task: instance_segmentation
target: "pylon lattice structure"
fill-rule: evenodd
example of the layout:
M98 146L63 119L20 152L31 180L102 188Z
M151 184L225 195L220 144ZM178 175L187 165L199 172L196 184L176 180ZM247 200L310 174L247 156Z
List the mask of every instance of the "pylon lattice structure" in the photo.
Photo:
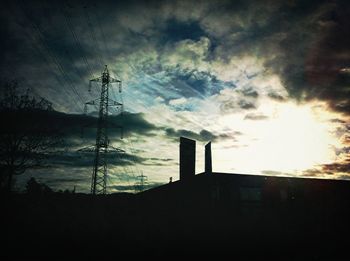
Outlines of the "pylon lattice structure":
M78 150L84 152L94 152L95 156L93 166L93 170L91 182L91 192L93 195L98 194L106 194L107 190L107 183L108 167L107 169L108 154L112 152L119 153L123 153L124 151L109 145L108 133L108 129L112 127L121 128L121 126L113 125L111 126L112 123L108 122L109 107L114 106L122 113L123 108L123 104L119 102L109 99L109 92L110 84L115 83L119 83L119 94L122 90L120 80L112 78L109 73L108 69L106 64L105 68L100 77L90 80L90 90L92 82L101 82L101 93L100 98L89 102L85 103L85 113L87 110L87 105L95 105L99 102L99 112L97 124L96 142L94 146L88 147Z
M147 182L147 176L143 175L143 173L140 173L142 174L138 176L135 178L139 179L139 181L135 183L135 193L144 191L144 188Z

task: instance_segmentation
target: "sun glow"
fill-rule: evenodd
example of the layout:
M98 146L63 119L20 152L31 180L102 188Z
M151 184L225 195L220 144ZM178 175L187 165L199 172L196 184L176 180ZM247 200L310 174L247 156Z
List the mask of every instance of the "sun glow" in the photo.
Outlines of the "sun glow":
M218 150L217 160L221 162L225 168L230 168L230 171L248 173L262 173L267 170L282 173L297 174L304 170L314 168L319 165L332 162L335 158L334 147L339 146L339 141L332 133L333 126L330 123L330 119L335 116L325 110L325 105L310 103L306 105L298 105L294 103L267 103L259 109L259 114L268 116L263 120L243 120L236 116L227 117L223 117L222 123L226 125L230 125L234 128L244 133L237 144L233 147L228 149L223 147Z

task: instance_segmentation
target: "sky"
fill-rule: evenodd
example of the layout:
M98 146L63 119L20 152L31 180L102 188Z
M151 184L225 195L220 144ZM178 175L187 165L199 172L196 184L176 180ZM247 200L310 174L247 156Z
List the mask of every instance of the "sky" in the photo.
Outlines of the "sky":
M55 189L72 189L75 185L78 192L90 192L93 155L79 152L79 148L94 145L95 134L93 128L86 128L85 135L80 135L82 127L95 122L96 108L89 105L87 115L83 115L84 103L98 98L100 85L93 84L89 93L89 80L100 76L106 64L112 77L122 80L122 95L113 84L110 89L110 98L124 104L123 116L118 115L118 111L111 109L110 119L124 126L124 137L120 140L120 131L116 129L109 130L111 145L125 150L124 155L111 155L109 163L108 192L131 191L140 174L147 175L149 187L167 183L171 176L175 182L179 176L179 137L183 136L197 140L196 174L204 171L204 145L212 140L213 171L218 172L337 179L349 179L350 175L350 24L349 20L350 4L346 1L246 1L28 1L2 1L0 23L2 57L0 61L1 78L16 79L23 89L30 88L33 94L50 100L58 113L54 116L66 130L65 151L50 159L50 168L30 170L18 178L18 187L22 186L29 177L33 176Z

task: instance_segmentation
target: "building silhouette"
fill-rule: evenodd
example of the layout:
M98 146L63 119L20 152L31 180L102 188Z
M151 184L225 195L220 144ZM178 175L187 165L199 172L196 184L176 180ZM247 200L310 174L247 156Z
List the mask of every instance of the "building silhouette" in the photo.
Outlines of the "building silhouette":
M232 173L222 173L212 172L211 142L205 146L205 171L195 175L195 141L182 137L180 139L180 180L151 189L142 193L141 197L166 202L169 204L178 204L196 207L197 208L210 206L227 210L237 213L272 213L286 210L300 212L304 211L321 210L327 211L327 207L332 207L343 204L350 199L350 182L343 180L332 180L312 178L304 178L260 175L252 175Z

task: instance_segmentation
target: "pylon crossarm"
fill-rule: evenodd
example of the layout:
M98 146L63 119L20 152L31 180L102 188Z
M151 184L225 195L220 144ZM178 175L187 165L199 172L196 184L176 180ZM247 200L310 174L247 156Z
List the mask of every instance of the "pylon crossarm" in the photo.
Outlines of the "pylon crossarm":
M97 77L97 78L89 80L89 90L88 88L89 92L91 92L92 82L102 82L102 77Z
M96 148L93 144L92 146L85 147L78 150L78 152L83 153L90 153L95 152Z
M109 80L110 83L121 83L121 81L117 79L110 77Z
M99 99L96 99L89 101L84 104L84 114L87 114L88 110L88 105L95 106L97 108L96 106L99 104Z
M119 89L119 93L121 93L122 89L122 82L120 80L112 78L110 78L110 83L119 83L119 87L118 85Z
M100 99L98 98L93 100L92 100L85 103L87 105L97 105L98 104Z
M101 76L93 79L90 79L90 82L101 82L102 81L102 77Z
M109 148L108 152L121 153L125 153L125 151L121 149L111 146L109 146L108 150Z
M94 145L90 146L89 146L79 149L80 150L76 150L81 153L94 153L96 149L96 146ZM112 146L108 146L108 147L106 151L106 152L111 153L125 153L125 151L121 149L120 149Z
M116 101L111 99L108 99L108 106L122 106L122 103Z

